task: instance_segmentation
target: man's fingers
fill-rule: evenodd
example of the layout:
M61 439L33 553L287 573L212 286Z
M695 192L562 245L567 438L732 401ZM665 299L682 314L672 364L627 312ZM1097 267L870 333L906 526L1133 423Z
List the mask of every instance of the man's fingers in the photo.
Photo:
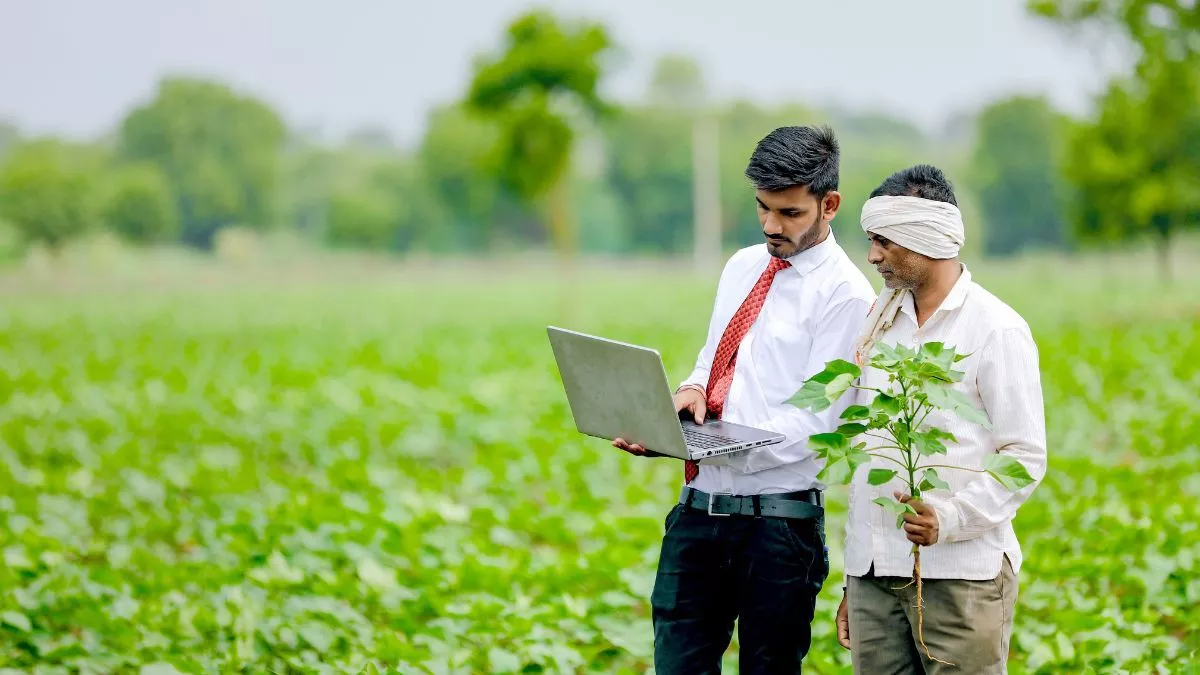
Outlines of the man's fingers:
M843 598L836 613L836 623L838 634L838 641L841 646L847 650L851 649L849 632L848 611L846 600L847 599Z
M706 405L701 401L695 402L692 407L692 411L695 417L695 421L697 425L703 425L706 412Z
M630 444L621 438L615 438L612 443L613 446L635 455L644 455L645 450L642 446L635 444Z
M908 503L912 498L911 496L906 494L899 491L894 491L894 498L898 501L902 503Z
M907 533L912 534L923 534L928 532L928 528L925 526L913 523L907 523L903 526L903 530Z

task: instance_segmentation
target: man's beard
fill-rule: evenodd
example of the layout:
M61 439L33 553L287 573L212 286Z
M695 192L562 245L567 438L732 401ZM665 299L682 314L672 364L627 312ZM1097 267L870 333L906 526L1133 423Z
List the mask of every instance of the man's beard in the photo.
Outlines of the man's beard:
M821 238L822 232L819 225L823 217L823 204L819 204L818 213L813 223L799 239L794 241L786 237L766 237L770 242L787 247L789 248L774 248L768 245L767 249L771 256L783 259L791 257L816 245Z

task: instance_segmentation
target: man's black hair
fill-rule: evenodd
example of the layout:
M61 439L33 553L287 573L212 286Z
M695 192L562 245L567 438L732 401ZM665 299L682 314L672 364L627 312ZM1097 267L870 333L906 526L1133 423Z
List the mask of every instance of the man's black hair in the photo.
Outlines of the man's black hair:
M910 167L894 173L884 180L882 184L871 193L869 197L886 196L912 196L957 205L952 185L941 170L933 166L924 164Z
M778 191L801 185L807 186L811 194L820 199L838 187L840 154L839 144L832 129L828 126L789 126L777 128L758 142L744 173L756 188L769 191Z

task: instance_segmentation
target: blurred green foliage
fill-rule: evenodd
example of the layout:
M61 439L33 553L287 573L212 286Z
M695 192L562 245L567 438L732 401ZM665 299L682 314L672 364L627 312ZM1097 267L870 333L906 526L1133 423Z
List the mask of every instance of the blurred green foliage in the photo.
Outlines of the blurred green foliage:
M96 175L88 160L89 154L71 145L54 140L40 140L18 145L12 149L0 170L0 214L18 230L27 241L44 243L51 248L58 248L69 239L83 234L92 224L96 208L95 181Z
M179 227L178 214L169 184L160 169L155 164L144 163L120 166L109 180L110 184L102 203L100 216L103 223L113 231L133 242L145 243L174 241L178 235Z
M370 659L397 673L646 673L653 654L648 602L666 513L679 490L677 461L635 459L576 433L543 328L552 322L661 349L672 382L687 374L704 337L714 279L604 267L581 277L569 320L557 309L564 292L539 273L504 275L462 267L351 284L274 284L201 288L187 282L151 293L34 294L6 297L0 316L0 598L0 667L32 672L135 673L164 661L180 672L358 673ZM1046 481L1020 511L1015 524L1025 552L1009 673L1173 673L1200 656L1200 386L1200 338L1189 288L1154 294L1153 277L1113 279L1116 289L1098 283L1111 269L1081 279L1080 267L1041 266L1029 269L976 267L977 278L1028 317L1041 351L1051 460ZM833 617L839 597L846 489L838 487L828 497L831 575L819 597L806 673L847 673L848 653L836 644Z
M122 161L153 163L165 174L174 196L185 242L207 247L216 231L231 224L264 225L272 221L279 159L286 131L280 116L260 100L241 95L220 83L169 77L160 83L154 100L131 111L120 126L118 152Z
M1129 41L1137 60L1131 76L1114 79L1100 99L1096 118L1079 122L1070 137L1065 173L1077 189L1078 199L1071 210L1081 238L1097 240L1123 240L1145 236L1155 239L1160 253L1159 267L1166 277L1170 274L1167 255L1173 235L1182 229L1200 227L1200 14L1194 2L1137 0L1031 0L1029 7L1038 14L1065 26L1096 25Z
M1044 98L1017 97L990 105L981 112L977 121L976 143L971 164L971 179L978 193L981 210L987 223L985 252L995 255L1009 255L1026 248L1063 248L1068 244L1070 235L1066 219L1070 187L1062 172L1062 156L1067 120L1055 111Z
M851 112L810 101L771 105L710 97L701 67L685 55L666 54L655 64L642 97L619 106L601 97L606 77L618 68L619 41L596 22L563 19L543 10L520 15L504 28L499 48L476 58L471 82L459 98L429 111L424 136L410 147L396 145L378 129L362 129L337 143L289 128L265 102L219 82L179 77L165 78L150 100L129 112L114 134L111 158L82 173L53 157L77 154L75 148L17 153L36 139L21 139L15 126L0 123L0 170L14 183L0 195L0 215L28 240L54 245L100 224L136 241L175 241L208 247L215 232L230 225L295 231L315 243L389 251L507 251L556 247L563 251L676 255L690 251L696 218L695 143L699 119L714 120L719 199L713 200L726 249L759 241L759 227L743 170L755 143L774 128L788 124L830 123L842 141L842 208L833 225L844 245L861 247L858 214L869 192L889 173L921 161L947 170L977 236L968 240L968 254L1007 255L1035 248L1065 248L1145 239L1157 242L1164 256L1176 232L1200 223L1200 72L1196 11L1182 4L1124 0L1032 0L1029 10L1065 26L1096 24L1125 40L1136 55L1134 72L1112 80L1091 117L1070 120L1039 97L1020 96L999 100L938 130L921 129L884 113ZM166 186L141 168L124 171L122 165L155 166ZM172 215L163 212L165 191Z
M497 123L499 134L494 163L503 184L528 204L535 205L545 201L549 238L561 253L572 253L577 248L577 235L566 192L576 128L589 119L600 115L609 107L598 92L611 41L603 25L586 21L574 26L543 10L536 10L516 18L507 29L503 52L496 56L479 58L464 103Z

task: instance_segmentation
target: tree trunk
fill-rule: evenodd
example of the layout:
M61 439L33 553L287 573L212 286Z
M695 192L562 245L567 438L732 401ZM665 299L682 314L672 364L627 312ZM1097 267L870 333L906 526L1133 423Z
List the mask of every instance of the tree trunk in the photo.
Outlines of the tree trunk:
M560 262L570 261L577 255L577 239L569 202L569 184L568 175L565 171L555 182L547 197L547 211L550 239Z
M1165 286L1169 286L1172 282L1172 276L1170 266L1170 239L1171 229L1169 224L1159 229L1159 236L1156 240L1157 263L1160 282Z
M707 274L715 269L719 271L721 251L720 208L720 191L718 157L718 125L710 113L699 112L693 124L693 206L694 212L693 261L696 272Z
M576 317L575 287L577 282L577 241L574 220L571 213L569 193L569 173L565 170L555 182L548 195L546 204L550 238L555 251L558 292L558 321L569 324L573 323Z

